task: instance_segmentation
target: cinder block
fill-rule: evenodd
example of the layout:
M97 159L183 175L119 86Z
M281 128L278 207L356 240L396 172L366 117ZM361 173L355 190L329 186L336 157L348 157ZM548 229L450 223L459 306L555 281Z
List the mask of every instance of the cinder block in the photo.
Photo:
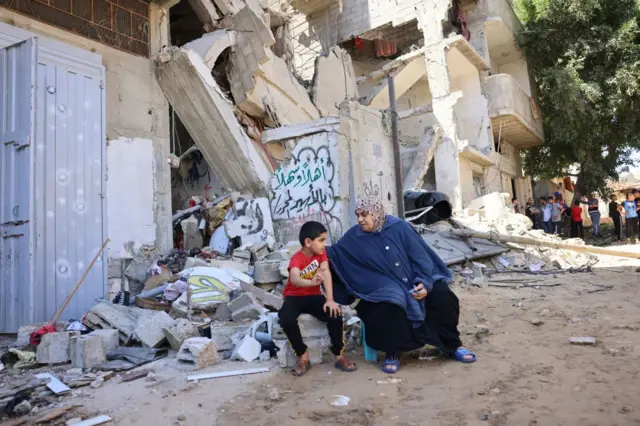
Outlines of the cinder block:
M217 357L215 343L211 340L205 337L191 337L193 338L186 339L180 348L177 357L178 361L194 364L197 370L215 364Z
M199 337L199 333L197 329L190 321L181 318L176 320L174 324L162 328L163 333L172 348L176 350L180 350L186 340L192 338Z
M70 337L79 335L79 332L57 332L53 333L49 333L43 336L40 343L37 347L36 354L36 358L39 363L46 364L67 363L70 359Z
M244 324L222 325L215 323L210 326L211 334L211 339L215 344L218 351L225 351L233 349L234 345L232 339L233 335L244 333L250 328L251 324Z
M115 329L103 329L99 330L96 330L88 334L91 336L98 336L101 340L105 354L114 351L119 345L119 331Z
M84 335L86 336L75 336L70 339L70 351L72 366L76 368L81 368L88 369L106 362L106 356L102 342L102 340L99 336Z
M135 330L135 333L144 346L155 348L159 347L165 343L166 339L163 331L163 327L169 327L173 325L175 321L164 311L160 311L152 316L140 319Z

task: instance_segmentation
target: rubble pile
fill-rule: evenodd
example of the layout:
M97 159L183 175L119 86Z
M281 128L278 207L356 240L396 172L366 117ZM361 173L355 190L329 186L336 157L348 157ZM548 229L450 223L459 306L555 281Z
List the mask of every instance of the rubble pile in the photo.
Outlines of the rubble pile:
M550 241L563 241L560 236L546 233L542 230L532 229L533 224L527 216L513 212L510 202L510 194L492 193L476 199L471 202L468 208L454 215L455 222L474 231L518 236ZM580 268L589 266L597 261L597 257L588 254L565 250L508 243L510 251L482 262L483 265L499 271L504 270L527 270L531 272L549 271L560 269ZM456 267L457 272L462 272L472 279L478 276L477 272L473 274L473 268L464 268ZM432 226L440 231L446 231L452 226L445 222L439 222ZM570 239L566 242L581 245L585 243L582 239Z

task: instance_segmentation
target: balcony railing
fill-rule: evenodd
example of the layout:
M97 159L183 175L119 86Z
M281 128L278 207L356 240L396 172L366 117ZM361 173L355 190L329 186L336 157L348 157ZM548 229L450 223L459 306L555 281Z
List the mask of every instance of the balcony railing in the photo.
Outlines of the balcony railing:
M501 138L506 140L517 148L526 148L542 144L544 140L543 125L540 111L534 99L528 96L513 77L508 74L498 74L485 78L485 87L490 107L490 117L492 121L493 133L495 139Z

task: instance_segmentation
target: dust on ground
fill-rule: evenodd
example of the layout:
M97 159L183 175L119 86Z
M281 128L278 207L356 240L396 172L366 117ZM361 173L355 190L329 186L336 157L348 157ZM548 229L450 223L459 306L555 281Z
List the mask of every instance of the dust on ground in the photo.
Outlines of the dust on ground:
M106 383L102 388L85 390L71 402L83 404L86 410L110 415L118 425L319 425L633 425L640 424L640 398L637 393L640 347L640 285L639 260L611 259L599 263L591 273L560 273L554 276L512 274L512 278L535 287L499 287L456 289L461 301L461 331L464 343L478 355L478 363L467 365L442 359L422 360L415 357L403 359L401 370L393 376L382 373L378 366L366 363L360 351L352 355L361 368L355 373L338 372L328 359L300 379L272 364L272 371L262 375L203 380L196 384L186 382L187 371L177 372L172 359L151 365L156 371L151 380L143 379L129 383ZM567 340L573 336L591 336L597 339L596 346L575 346ZM208 370L249 368L259 364L228 362ZM330 405L337 394L350 398L347 406ZM502 274L499 279L504 280L510 276Z

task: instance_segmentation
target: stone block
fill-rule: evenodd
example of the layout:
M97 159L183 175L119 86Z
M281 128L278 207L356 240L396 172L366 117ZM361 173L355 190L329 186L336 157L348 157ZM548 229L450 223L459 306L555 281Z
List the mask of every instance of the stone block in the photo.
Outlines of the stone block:
M240 335L248 331L252 324L243 324L223 325L216 323L212 323L210 327L211 335L211 339L215 344L218 351L226 351L234 349L233 336L237 334Z
M249 264L251 260L251 251L249 250L243 250L235 249L232 255L232 261L237 262L243 264Z
M213 318L215 321L231 321L232 319L232 313L228 306L226 304L222 304L217 307L214 315Z
M279 260L270 261L264 260L255 263L254 268L254 278L255 282L260 283L269 283L278 282L282 280L282 275L280 272L280 265L281 261Z
M178 351L180 350L186 340L196 337L200 335L197 328L189 321L181 318L176 320L172 325L162 328L163 333L171 347Z
M145 318L141 318L136 326L135 333L139 341L145 346L153 348L159 347L166 343L166 339L163 331L163 327L169 327L173 325L175 321L164 311L160 311L152 316Z
M242 261L213 259L209 261L211 266L227 270L228 269L233 269L245 274L249 271L249 262L245 262L243 258Z
M252 337L247 335L238 344L234 349L232 358L247 362L251 362L259 358L261 353L261 344L257 340Z
M216 363L217 351L215 344L212 340L205 337L192 337L185 340L181 346L177 355L177 359L181 362L190 363L195 365L196 369L201 369L205 367L213 365Z
M250 293L243 293L241 296L233 300L227 304L228 307L231 311L232 321L239 321L247 319L256 320L264 313L264 309L258 302L254 295Z
M42 364L48 364L65 363L70 361L70 339L72 335L80 335L76 332L57 332L53 333L49 333L43 336L42 335L41 343L37 346L36 355L37 361Z
M322 364L324 354L329 352L330 342L328 338L317 338L303 339L308 348L309 358L312 365ZM275 345L278 347L278 359L279 365L283 368L290 368L295 366L296 362L296 356L288 340L285 339L281 340L274 340Z
M98 336L85 335L83 336L75 336L70 339L70 354L72 366L76 368L82 368L87 369L92 368L105 362L106 360L106 356L102 342L102 339Z
M318 320L313 316L306 314L301 314L298 318L298 322L303 339L312 338L328 338L329 335L326 323ZM286 339L286 336L282 330L277 320L274 322L272 334L274 339Z
M100 330L96 330L88 334L91 336L98 336L101 340L105 354L114 351L119 345L119 331L115 329L104 329Z
M251 248L251 252L255 261L260 261L266 258L270 254L269 250L269 246L267 242L259 242L254 244Z

